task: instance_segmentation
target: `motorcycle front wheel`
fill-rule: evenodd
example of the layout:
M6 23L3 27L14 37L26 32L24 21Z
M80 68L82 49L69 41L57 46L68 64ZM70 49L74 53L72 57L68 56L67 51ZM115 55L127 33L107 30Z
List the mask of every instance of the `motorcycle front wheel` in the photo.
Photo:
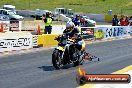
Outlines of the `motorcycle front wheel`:
M53 66L57 69L59 69L63 67L63 64L61 58L62 52L58 50L54 50L52 56L52 62Z

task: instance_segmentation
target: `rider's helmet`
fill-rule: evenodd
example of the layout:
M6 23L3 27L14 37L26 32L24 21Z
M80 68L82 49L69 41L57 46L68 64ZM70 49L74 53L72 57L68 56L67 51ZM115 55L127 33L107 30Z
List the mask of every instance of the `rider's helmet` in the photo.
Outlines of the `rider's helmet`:
M71 30L75 27L75 25L72 21L68 21L66 24L66 29Z

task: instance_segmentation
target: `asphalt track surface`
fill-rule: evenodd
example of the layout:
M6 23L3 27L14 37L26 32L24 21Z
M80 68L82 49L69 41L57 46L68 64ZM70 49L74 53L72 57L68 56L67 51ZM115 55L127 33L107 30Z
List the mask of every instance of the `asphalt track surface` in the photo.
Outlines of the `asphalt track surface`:
M31 53L14 55L12 56L1 57L0 60L0 88L75 88L78 86L76 82L76 75L77 67L67 66L63 69L59 70L55 70L51 62L51 56L53 49L48 49L42 51ZM132 64L132 39L127 39L123 40L119 40L106 42L98 43L91 44L86 46L87 49L90 53L99 57L101 61L85 61L84 65L83 66L89 74L90 73L98 73L105 74L114 72L123 68L127 66Z

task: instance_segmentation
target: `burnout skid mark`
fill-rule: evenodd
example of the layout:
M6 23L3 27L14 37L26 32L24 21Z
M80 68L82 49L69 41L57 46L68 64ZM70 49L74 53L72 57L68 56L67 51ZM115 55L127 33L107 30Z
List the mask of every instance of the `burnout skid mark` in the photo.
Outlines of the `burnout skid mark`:
M30 42L31 44L30 39L31 38L21 38L17 39L4 39L0 40L0 48L8 48L17 47L26 46L30 46Z

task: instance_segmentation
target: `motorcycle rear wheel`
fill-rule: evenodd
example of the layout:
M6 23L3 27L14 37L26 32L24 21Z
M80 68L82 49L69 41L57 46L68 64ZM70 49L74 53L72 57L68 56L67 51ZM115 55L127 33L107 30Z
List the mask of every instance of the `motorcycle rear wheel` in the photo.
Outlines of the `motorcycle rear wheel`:
M74 63L74 67L79 66L80 62L79 59L80 61L80 57L78 52L79 52L77 48L74 48L74 52L75 56L74 58L76 58L76 61L72 63Z

